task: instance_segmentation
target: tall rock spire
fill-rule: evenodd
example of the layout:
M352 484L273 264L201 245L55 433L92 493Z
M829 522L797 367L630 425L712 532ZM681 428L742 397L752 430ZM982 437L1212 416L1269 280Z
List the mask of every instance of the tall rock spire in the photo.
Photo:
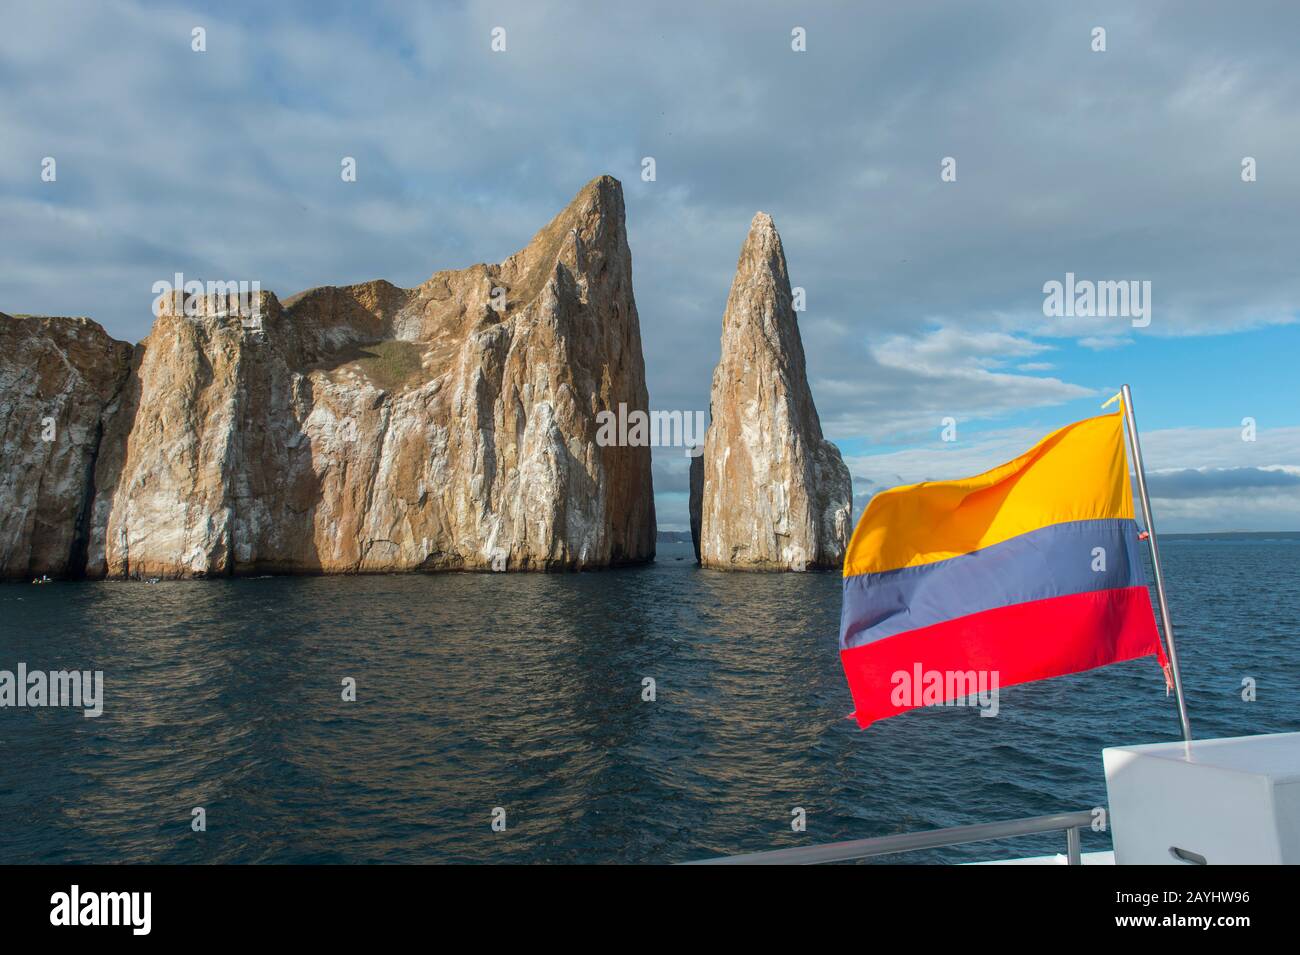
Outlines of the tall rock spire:
M756 213L741 253L724 315L720 359L712 380L711 417L703 455L703 486L700 498L699 559L704 566L721 569L770 570L839 567L851 528L851 477L837 448L823 437L809 385L782 243L770 215Z

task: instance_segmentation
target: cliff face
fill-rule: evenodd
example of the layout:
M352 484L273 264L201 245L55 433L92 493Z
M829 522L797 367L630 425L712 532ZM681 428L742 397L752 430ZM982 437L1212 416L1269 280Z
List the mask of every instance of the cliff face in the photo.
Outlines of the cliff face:
M110 338L100 326L86 318L12 317L0 313L0 577L79 574L85 559L87 520L93 488L92 478L102 430L114 413L129 370L132 346Z
M702 453L691 457L689 471L689 486L688 505L691 534L696 563L701 563L701 526L704 480L704 459Z
M768 570L840 567L851 529L851 478L837 448L824 438L806 377L805 356L799 334L783 248L771 218L760 211L754 218L741 254L723 320L722 355L713 375L710 423L703 456L703 485L700 497L700 560L704 566L723 569Z
M518 569L590 568L649 560L654 554L655 529L649 447L598 447L596 413L609 408L647 409L648 403L620 185L606 176L593 181L521 251L500 264L437 273L416 289L401 289L384 282L312 290L282 302L261 292L260 328L250 327L224 302L210 297L188 316L179 297L165 303L149 337L137 347L118 413L108 418L95 469L85 569L90 575L171 577L256 572L366 572L465 568Z

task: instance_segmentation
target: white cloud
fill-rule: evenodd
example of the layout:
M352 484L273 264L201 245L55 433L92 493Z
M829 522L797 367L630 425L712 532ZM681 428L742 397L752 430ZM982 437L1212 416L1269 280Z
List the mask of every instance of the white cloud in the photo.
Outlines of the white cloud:
M870 351L881 364L935 374L970 371L1003 365L1008 359L1034 356L1053 347L1000 331L969 331L951 327L941 327L920 336L891 336L873 345Z
M1085 336L1077 340L1077 344L1091 350L1107 350L1131 345L1135 341L1131 338L1115 336Z
M825 432L832 438L866 437L877 441L935 431L944 417L955 417L961 424L1026 409L1050 406L1095 394L1096 390L1059 379L1004 370L1010 362L1052 350L1050 345L999 331L969 331L954 327L939 327L914 336L894 335L855 353L850 342L813 340L813 345L832 353L838 374L814 380L812 384Z

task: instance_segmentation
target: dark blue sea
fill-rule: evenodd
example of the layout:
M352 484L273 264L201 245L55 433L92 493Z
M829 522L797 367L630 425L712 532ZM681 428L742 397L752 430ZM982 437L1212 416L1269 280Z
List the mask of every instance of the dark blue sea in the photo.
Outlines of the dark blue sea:
M103 670L106 700L98 720L67 709L0 709L0 863L160 862L169 863L664 862L1090 808L1106 803L1101 747L1176 739L1177 711L1151 658L1002 691L997 719L960 706L920 709L857 731L836 651L840 582L837 574L724 574L695 568L689 545L661 544L655 565L582 575L464 574L0 585L0 668ZM1300 731L1300 540L1168 540L1163 548L1194 733L1201 737ZM895 857L884 861L959 861L1063 851L1064 837L1045 836ZM1109 848L1107 835L1087 832L1084 851ZM206 809L207 832L191 831L192 808ZM791 832L792 808L806 810L807 832ZM356 679L357 702L341 700L343 679ZM1257 680L1257 701L1242 701L1242 680ZM495 807L505 809L505 832L491 829ZM655 680L656 701L641 700L646 677Z

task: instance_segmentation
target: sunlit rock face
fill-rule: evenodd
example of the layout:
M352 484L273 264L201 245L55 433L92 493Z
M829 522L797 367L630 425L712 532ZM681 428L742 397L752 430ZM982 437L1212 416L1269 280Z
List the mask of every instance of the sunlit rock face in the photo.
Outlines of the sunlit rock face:
M85 318L16 317L0 313L0 576L12 578L78 575L85 562L87 530L97 453L106 421L115 413L129 372L132 346L111 338L98 324Z
M699 521L699 558L705 567L740 570L794 570L841 567L851 527L851 476L837 448L824 438L807 380L805 362L781 240L770 216L760 212L755 216L741 254L724 315L720 359L712 378L711 421L705 442Z
M165 577L278 572L371 572L450 569L543 570L605 567L653 559L655 531L649 447L606 447L597 442L597 413L619 407L647 410L648 402L620 184L605 176L590 182L525 248L501 263L440 272L415 289L402 289L383 281L315 289L282 301L260 292L257 320L220 298L164 299L151 334L138 346L119 412L109 419L95 467L86 569L91 575Z

